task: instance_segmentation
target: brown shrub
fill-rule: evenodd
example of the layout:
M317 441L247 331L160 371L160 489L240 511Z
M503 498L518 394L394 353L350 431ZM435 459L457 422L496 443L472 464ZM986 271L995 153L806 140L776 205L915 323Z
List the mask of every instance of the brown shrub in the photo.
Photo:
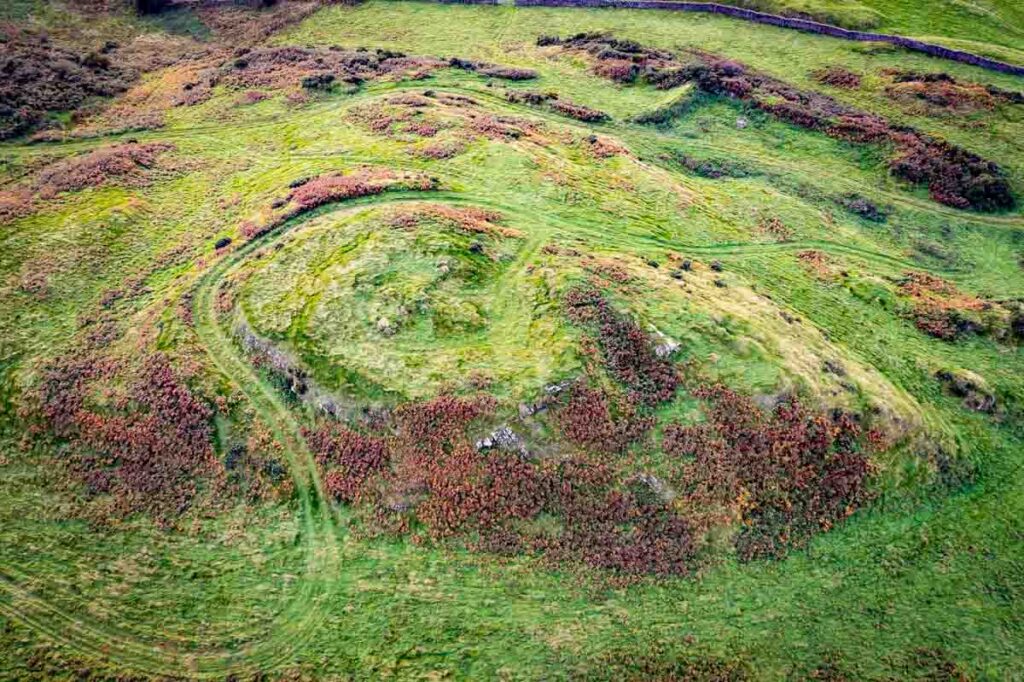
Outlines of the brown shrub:
M844 89L855 89L860 87L861 83L861 75L839 66L831 66L815 71L813 74L814 78L820 83Z
M865 485L870 468L866 456L859 449L860 427L850 415L840 412L827 415L806 410L794 397L782 400L771 413L764 412L750 399L720 385L699 385L692 393L704 401L708 424L696 426L671 426L665 431L664 449L670 455L687 459L680 486L687 491L687 507L694 509L722 509L742 523L735 543L740 559L782 556L791 547L800 547L815 532L826 530L849 515L868 498Z
M644 435L653 425L653 419L639 416L628 402L620 400L613 402L604 391L577 385L571 392L567 403L554 412L562 435L572 443L588 451L609 454L620 453Z
M198 494L200 484L220 469L212 447L211 409L184 384L164 354L150 354L129 381L127 393L106 406L95 404L93 396L104 386L108 386L119 370L115 361L80 358L59 362L47 369L40 388L40 414L51 435L68 444L65 461L69 469L86 487L90 496L109 495L114 499L113 509L122 514L145 512L166 523L186 510Z
M326 83L339 82L355 85L367 81L389 78L399 80L420 78L445 65L441 60L430 58L415 58L384 50L368 51L283 46L255 48L225 63L215 81L237 88L281 89L298 87L305 79L318 79Z
M380 438L364 436L336 424L326 424L313 429L304 430L304 435L320 469L327 492L337 500L349 503L358 501L362 496L364 487L374 476L384 474L389 463L389 455L386 442Z
M0 71L4 76L0 81L0 140L29 132L50 111L65 111L79 107L90 97L108 97L124 91L137 74L114 65L107 55L99 53L81 54L70 48L61 47L42 36L19 32L8 32L7 40L0 42Z
M140 185L147 183L149 172L156 167L160 155L175 148L168 143L127 143L103 148L45 167L34 178L33 184L39 198L48 199L60 193L111 184Z
M354 198L379 194L388 189L430 190L435 188L434 181L422 175L401 175L388 169L361 169L347 175L327 175L319 176L297 187L290 192L286 199L290 206L290 213L295 214L307 211L325 204Z
M611 376L625 386L630 402L648 406L672 399L679 384L680 378L674 364L667 358L659 357L649 336L630 318L614 310L597 289L587 286L579 286L570 290L564 297L564 303L569 320L595 333L606 368Z
M610 117L604 112L581 105L563 99L559 99L549 103L550 107L557 112L570 118L585 122L602 122L607 121Z

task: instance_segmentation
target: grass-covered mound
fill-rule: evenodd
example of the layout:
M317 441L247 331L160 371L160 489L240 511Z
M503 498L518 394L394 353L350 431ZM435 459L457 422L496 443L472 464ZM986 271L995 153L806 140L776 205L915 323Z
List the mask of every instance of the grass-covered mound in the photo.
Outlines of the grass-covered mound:
M870 679L1000 678L1019 668L1020 555L1021 345L1024 329L1019 81L966 66L711 16L379 2L350 6L284 2L269 11L205 7L143 20L89 3L62 15L22 1L2 16L52 36L54 54L87 54L111 39L110 69L133 69L125 93L30 117L37 131L3 144L0 279L0 677L7 679L331 679L335 678ZM995 52L1013 50L1014 33L992 34L992 18L1013 15L995 1L943 13L865 1L829 11L877 10L880 29L923 27L953 41L964 39L963 12L980 13L975 37ZM812 15L828 3L802 2L787 9Z

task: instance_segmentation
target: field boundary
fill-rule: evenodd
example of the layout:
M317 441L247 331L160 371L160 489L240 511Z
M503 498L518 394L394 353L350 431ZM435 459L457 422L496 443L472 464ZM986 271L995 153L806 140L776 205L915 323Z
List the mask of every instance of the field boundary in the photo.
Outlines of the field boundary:
M667 0L506 0L431 0L444 4L485 5L513 4L518 7L597 8L655 10L720 14L748 21L854 41L887 43L938 58L965 63L989 70L1020 76L1024 76L1024 66L1007 63L968 52L925 42L899 35L858 31L809 20L766 13L718 3L688 2L674 2Z

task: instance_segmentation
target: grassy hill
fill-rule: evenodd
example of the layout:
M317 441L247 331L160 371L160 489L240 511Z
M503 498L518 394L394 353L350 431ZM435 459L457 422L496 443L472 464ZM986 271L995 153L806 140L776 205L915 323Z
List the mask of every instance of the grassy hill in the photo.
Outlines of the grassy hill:
M0 673L2 679L1014 679L1022 662L1024 395L1024 79L911 53L699 14L371 1L354 6L283 3L267 11L204 8L139 19L117 4L66 8L20 1L4 8L0 224ZM1024 64L1024 18L1011 2L757 3L757 7L923 38Z

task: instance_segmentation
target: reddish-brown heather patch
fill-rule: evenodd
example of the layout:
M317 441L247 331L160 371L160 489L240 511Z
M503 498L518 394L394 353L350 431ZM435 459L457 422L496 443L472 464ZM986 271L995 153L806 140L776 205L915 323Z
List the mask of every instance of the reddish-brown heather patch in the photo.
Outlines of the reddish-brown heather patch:
M957 79L946 73L922 73L894 70L888 70L882 73L890 77L891 83L885 87L885 92L890 98L927 114L946 113L969 113L982 110L990 110L1003 103L1024 103L1024 95L994 87Z
M792 230L783 223L781 219L776 216L761 216L758 222L757 228L759 232L770 237L779 242L787 242L791 240L793 236Z
M813 533L826 530L849 515L867 499L866 483L870 468L866 455L860 450L860 426L851 415L839 412L828 415L808 410L794 398L783 399L770 413L759 408L752 400L721 385L699 385L691 393L704 402L707 423L695 426L668 426L662 446L669 455L684 459L680 485L687 492L684 507L706 522L716 523L731 517L741 524L736 540L737 553L743 559L781 556L788 548L801 546Z
M810 249L801 251L797 253L797 257L807 270L814 274L818 279L825 280L830 280L833 276L833 263L831 258L825 253L819 250Z
M861 83L861 75L840 66L830 66L813 72L814 78L820 83L844 89L855 89L860 87Z
M140 368L125 378L121 365L116 360L81 357L55 363L47 371L41 384L39 413L49 434L68 445L62 459L69 472L85 486L90 497L110 497L110 511L119 515L143 511L161 522L169 522L187 509L195 499L204 480L211 480L220 469L212 448L211 409L191 391L161 352L148 355ZM127 381L124 393L114 388L117 377Z
M149 180L149 173L157 167L158 157L165 152L174 149L173 145L165 143L127 143L103 148L45 167L33 179L32 184L38 196L43 199L51 199L59 193L112 184L134 186L145 185Z
M893 145L897 151L888 164L893 175L909 182L927 186L933 200L950 206L985 211L997 211L1013 208L1015 201L1005 174L998 165L961 148L906 127L893 125L882 117L858 110L819 93L799 90L781 81L751 70L740 63L696 51L689 61L683 61L672 54L600 34L580 34L564 39L543 37L537 41L541 45L560 45L563 49L590 54L598 65L607 62L617 65L624 61L631 63L635 74L630 80L640 78L660 89L669 89L692 81L703 91L740 100L786 122L855 143L885 143Z
M392 224L398 227L414 227L420 220L429 219L440 221L469 233L491 234L507 237L521 237L523 233L500 225L505 217L498 211L476 207L458 207L439 204L423 204L404 208L392 218Z
M250 90L243 93L238 99L238 103L242 105L251 105L267 99L271 96L268 93L257 90Z
M554 412L562 435L569 441L586 451L609 454L620 453L647 433L654 423L652 418L637 416L635 407L625 400L612 400L604 391L584 386L577 386L572 389L568 402Z
M464 143L456 141L444 142L433 143L417 149L416 154L424 158L436 160L442 160L452 158L462 152L465 147Z
M389 463L389 452L385 439L361 435L337 424L325 424L313 429L308 429L303 432L321 470L326 490L333 498L348 503L360 501L363 490L372 477L384 474Z
M617 156L629 156L630 152L628 148L612 138L600 135L589 135L585 141L585 148L595 157L601 159L609 158Z
M0 224L8 222L31 213L33 209L33 193L28 187L18 187L10 189L0 190Z
M911 305L909 315L920 330L934 337L949 341L969 333L983 331L983 325L977 314L994 308L990 302L961 292L953 284L935 276L920 272L907 272L899 285L899 292L910 299Z
M649 337L631 318L616 311L597 289L587 286L579 286L570 290L563 298L568 320L589 330L594 334L600 348L604 364L610 375L625 387L630 401L636 404L650 406L660 402L672 399L681 379L672 361L658 356Z
M571 102L563 99L554 100L548 105L555 111L563 115L573 119L585 122L602 122L607 121L610 117L602 111Z
M26 181L19 185L0 191L0 224L32 213L37 207L39 201L50 200L65 192L77 191L85 188L112 185L136 187L148 184L157 170L174 170L175 166L160 156L175 148L169 143L126 143L100 148L88 153L52 163L39 169Z
M434 179L419 173L394 171L386 168L362 167L345 174L338 173L322 175L293 184L291 191L282 199L274 203L270 213L258 219L243 221L239 226L239 232L244 239L250 240L263 235L292 218L326 204L362 197L375 195L391 190L427 191L436 189L437 185Z

